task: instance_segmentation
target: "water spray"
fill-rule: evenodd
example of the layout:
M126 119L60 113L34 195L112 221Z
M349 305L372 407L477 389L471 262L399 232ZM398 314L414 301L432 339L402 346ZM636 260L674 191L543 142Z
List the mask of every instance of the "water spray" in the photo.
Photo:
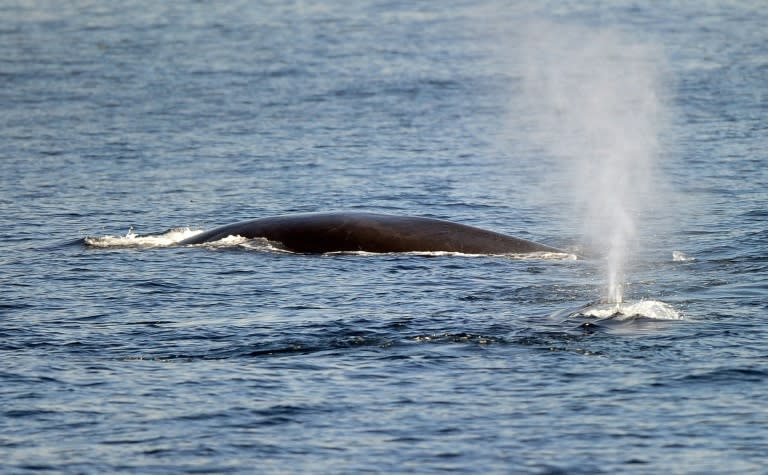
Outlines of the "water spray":
M567 191L575 225L580 229L589 254L602 257L604 265L604 289L600 298L572 313L573 316L624 319L640 311L653 313L642 317L668 319L679 317L676 311L666 304L652 300L637 302L627 301L625 294L631 258L642 246L644 226L643 219L653 212L660 202L659 177L655 175L665 114L661 98L664 55L660 47L617 30L577 26L547 21L529 21L519 44L520 55L516 58L515 71L520 72L521 95L515 95L515 119L521 121L539 150L555 162L548 169L562 172L547 177L555 188Z
M541 144L567 174L570 199L588 245L604 254L606 287L603 302L619 305L623 303L628 257L638 244L638 219L649 209L654 167L658 156L658 138L661 125L659 96L660 76L658 65L661 56L654 46L630 41L618 31L598 30L535 21L525 38L523 88L528 102L527 111L533 119Z

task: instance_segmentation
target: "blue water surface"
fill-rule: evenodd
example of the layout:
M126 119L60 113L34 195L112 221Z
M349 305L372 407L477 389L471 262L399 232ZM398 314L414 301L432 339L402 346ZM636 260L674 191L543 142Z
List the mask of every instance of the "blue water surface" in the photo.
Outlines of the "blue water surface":
M532 7L514 2L244 2L0 2L0 473L437 473L764 473L768 462L768 170L768 11L761 2L545 2ZM578 30L574 38L619 37L624 52L639 44L660 78L658 144L649 196L630 211L643 244L633 247L625 277L626 299L666 301L683 320L640 318L595 323L570 312L601 299L605 292L604 249L591 249L570 187L578 180L557 153L569 139L535 121L541 98L527 91L525 58L544 54L532 37L551 45ZM360 210L450 219L579 252L581 260L443 255L298 255L240 246L91 247L83 237L154 233L177 227L201 229L262 216L330 210ZM568 42L567 54L583 52L577 40Z

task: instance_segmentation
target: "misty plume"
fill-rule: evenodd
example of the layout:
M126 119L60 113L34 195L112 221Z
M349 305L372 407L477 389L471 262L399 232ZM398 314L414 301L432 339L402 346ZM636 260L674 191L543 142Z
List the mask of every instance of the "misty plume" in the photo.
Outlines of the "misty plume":
M606 258L606 301L618 304L622 302L628 261L634 249L640 245L642 217L658 206L656 167L660 150L659 134L665 123L661 97L664 57L660 48L653 44L635 40L620 31L559 24L545 21L531 21L522 33L516 49L520 94L514 98L523 106L531 139L549 158L559 176L556 181L567 190L571 217L584 239L586 247Z

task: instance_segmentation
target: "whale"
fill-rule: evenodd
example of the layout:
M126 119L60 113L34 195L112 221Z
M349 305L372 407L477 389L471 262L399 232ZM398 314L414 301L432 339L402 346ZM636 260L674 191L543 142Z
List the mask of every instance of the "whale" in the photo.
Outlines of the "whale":
M233 223L202 232L179 242L180 245L194 245L217 241L230 236L266 239L280 249L296 253L309 254L320 254L336 252L404 253L413 252L440 252L493 255L539 253L563 253L564 251L539 243L467 225L429 217L402 216L365 212L325 212L272 216Z

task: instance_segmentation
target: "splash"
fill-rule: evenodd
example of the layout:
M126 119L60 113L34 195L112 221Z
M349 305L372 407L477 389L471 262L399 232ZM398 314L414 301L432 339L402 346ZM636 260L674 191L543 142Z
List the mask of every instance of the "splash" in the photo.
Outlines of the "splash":
M659 151L659 132L663 126L660 96L661 76L659 65L663 56L654 45L634 41L619 31L599 30L534 21L524 37L522 83L527 112L531 116L534 137L543 149L556 160L555 166L565 172L574 216L580 223L588 245L605 255L606 301L615 304L623 303L625 276L629 257L638 242L641 216L653 210L654 171Z
M103 248L157 248L173 246L204 231L200 230L193 230L187 227L170 228L163 232L143 235L135 233L132 227L125 235L109 235L84 238L84 242L88 247ZM216 241L208 242L198 245L210 249L221 249L234 248L261 251L288 252L281 249L279 245L262 238L248 238L231 235Z
M180 228L172 228L161 233L142 235L136 234L131 227L124 236L117 235L94 236L84 237L85 244L91 247L104 248L129 248L133 247L138 248L165 247L173 245L183 240L191 237L203 231L199 230L192 230L186 227Z
M564 308L551 314L550 318L559 324L563 322L580 322L579 327L590 332L600 329L622 333L635 333L641 330L658 330L664 328L668 322L677 322L687 320L683 314L670 304L656 300L641 300L618 303L603 300L583 305L575 309Z
M641 318L652 320L683 320L683 315L670 305L664 302L653 300L642 300L640 301L619 303L613 302L600 302L588 305L570 314L570 317L584 317L602 319L609 319L617 321L624 321L632 319Z

